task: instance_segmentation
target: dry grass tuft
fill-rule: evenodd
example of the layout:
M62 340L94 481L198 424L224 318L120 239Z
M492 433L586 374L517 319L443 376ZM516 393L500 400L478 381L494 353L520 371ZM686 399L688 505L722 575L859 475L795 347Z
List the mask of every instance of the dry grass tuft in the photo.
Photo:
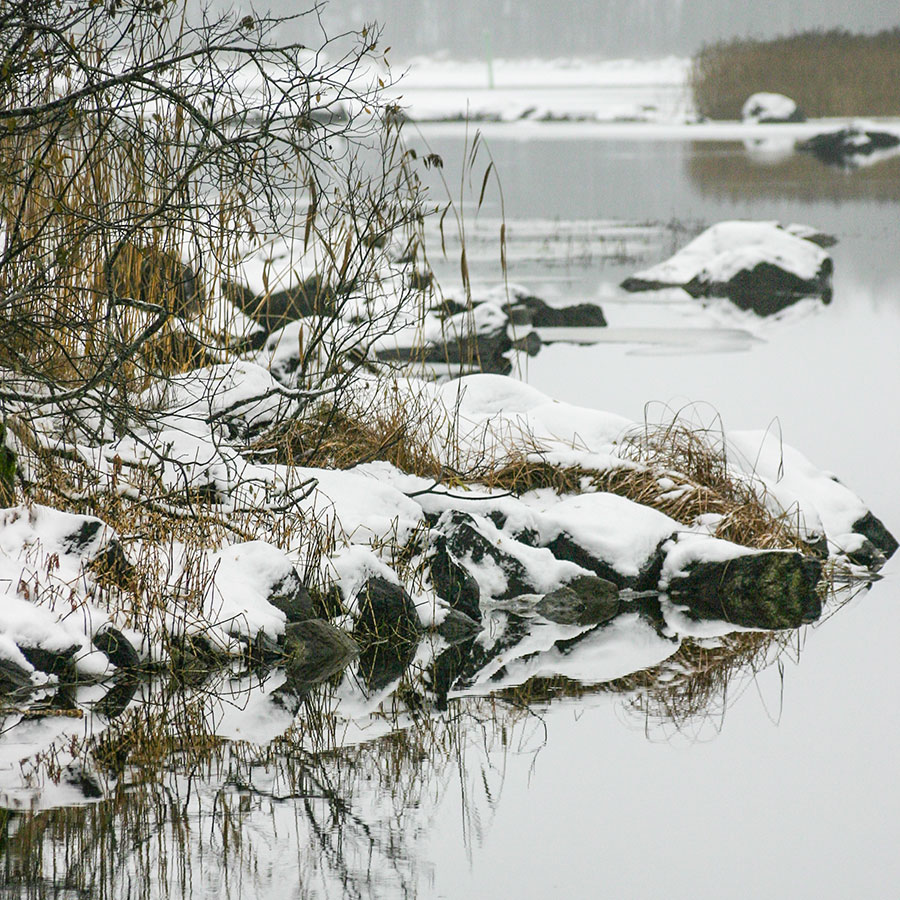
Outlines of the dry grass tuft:
M647 426L626 437L618 447L623 465L601 471L574 466L556 466L536 458L534 453L512 451L499 468L481 475L487 485L517 494L548 487L562 495L591 490L610 492L664 513L683 525L690 526L700 517L712 514L719 517L714 536L740 544L765 549L795 549L808 552L810 547L801 539L796 518L788 513L776 517L767 507L762 486L755 481L738 477L729 468L721 437L716 432L682 422L677 417L671 424L655 427Z
M440 459L437 449L447 431L448 417L424 399L414 398L392 386L378 392L379 399L365 406L352 402L333 401L321 404L301 419L292 420L262 436L250 449L250 454L270 462L301 466L328 467L344 470L376 460L386 461L407 473L444 481L453 479L454 473Z

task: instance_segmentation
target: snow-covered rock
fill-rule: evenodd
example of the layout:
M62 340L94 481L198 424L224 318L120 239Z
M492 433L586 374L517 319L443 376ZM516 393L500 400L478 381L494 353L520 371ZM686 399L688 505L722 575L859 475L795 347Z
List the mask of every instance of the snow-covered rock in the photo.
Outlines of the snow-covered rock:
M802 122L804 118L795 101L780 93L760 92L752 95L747 99L742 108L741 117L744 122L757 123Z
M767 315L778 311L801 297L816 296L828 302L831 296L830 280L833 267L831 257L816 243L773 222L727 221L710 227L669 259L626 279L621 286L628 291L654 290L679 286L695 297L727 297L743 309L752 309L760 315Z

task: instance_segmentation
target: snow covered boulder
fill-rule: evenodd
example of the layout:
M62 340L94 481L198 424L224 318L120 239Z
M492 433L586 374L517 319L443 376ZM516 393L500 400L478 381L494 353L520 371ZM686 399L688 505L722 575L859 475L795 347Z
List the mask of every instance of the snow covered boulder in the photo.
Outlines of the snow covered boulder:
M555 589L577 577L589 574L589 570L567 559L558 559L547 547L532 547L497 528L494 523L485 517L472 515L458 510L450 510L439 518L436 529L446 535L448 549L453 556L474 578L478 585L481 597L497 601L509 600L527 594L542 594Z
M878 130L870 124L857 122L845 128L820 134L797 144L797 149L804 152L809 152L822 162L826 164L848 169L875 162L900 151L900 134Z
M669 259L626 279L621 286L628 291L653 290L679 286L695 297L726 297L743 309L751 309L759 315L771 315L803 297L820 297L825 303L830 302L833 264L830 256L817 244L774 222L726 221L710 227Z
M796 552L779 550L771 551L755 550L713 538L689 535L668 545L660 585L676 604L687 606L693 615L706 619L721 619L741 626L774 630L796 628L820 618L822 608L818 588L822 573L822 562Z
M214 583L207 601L207 607L215 621L224 625L229 633L252 639L261 631L274 641L284 633L285 624L312 618L312 603L309 593L296 571L291 559L284 551L263 541L257 540L231 545L210 553L208 559L210 570L214 572Z
M774 123L803 122L805 118L795 102L791 98L779 93L760 92L752 95L746 100L741 113L742 120L747 123Z
M898 542L860 497L847 487L832 473L819 468L797 450L783 443L778 433L772 430L762 431L731 432L728 436L729 458L732 464L760 483L768 506L774 515L779 516L787 511L797 516L802 537L811 543L824 539L829 555L846 557L852 563L876 570L898 549Z
M660 512L611 493L587 493L562 499L552 504L545 512L542 525L542 541L558 559L571 561L619 587L640 590L656 588L662 563L661 546L681 528L679 523Z

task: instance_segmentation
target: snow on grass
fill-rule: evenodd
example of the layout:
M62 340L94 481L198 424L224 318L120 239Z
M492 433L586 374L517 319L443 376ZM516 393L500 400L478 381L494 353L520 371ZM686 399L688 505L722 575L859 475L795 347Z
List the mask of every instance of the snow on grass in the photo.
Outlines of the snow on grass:
M800 452L782 442L779 434L770 431L741 431L728 433L728 443L735 451L730 458L733 464L761 481L774 508L786 511L796 511L802 529L809 535L823 534L839 548L851 552L853 525L864 516L869 509L856 494L839 482L832 473L819 469Z

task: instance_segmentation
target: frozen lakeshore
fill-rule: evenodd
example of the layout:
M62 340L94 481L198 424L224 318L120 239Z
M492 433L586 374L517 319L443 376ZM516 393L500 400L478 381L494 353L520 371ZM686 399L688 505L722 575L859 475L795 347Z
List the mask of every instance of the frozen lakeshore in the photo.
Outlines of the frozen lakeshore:
M808 896L873 888L896 866L892 829L892 685L896 684L896 558L868 512L896 534L900 524L892 443L900 423L874 386L898 384L894 196L872 184L879 171L825 174L804 158L803 182L818 199L798 199L796 169L763 169L770 194L739 187L757 164L743 124L537 122L526 120L484 126L502 174L507 195L509 268L515 282L557 307L603 307L603 341L574 345L558 327L534 327L543 342L533 358L511 346L508 299L492 247L501 226L493 194L470 229L474 311L436 305L422 330L392 321L390 339L366 346L374 369L411 336L444 350L470 326L510 338L502 353L516 375L468 374L447 361L438 381L360 379L359 420L397 423L397 410L413 410L416 427L403 435L434 468L424 475L381 459L360 460L347 470L274 461L260 436L310 401L297 374L309 334L323 334L323 349L368 336L361 305L321 332L310 317L283 325L273 304L237 323L241 338L260 337L238 362L202 367L153 397L154 426L128 439L74 449L124 497L157 500L159 515L183 514L200 497L229 527L215 546L191 547L172 530L162 541L38 505L4 510L2 656L22 682L7 707L0 744L0 776L12 845L6 877L24 876L50 895L80 871L108 890L241 896L444 895L502 894L512 879L520 896L595 883L597 833L609 884L619 891L715 897L745 862L748 842L770 862L744 874L753 891ZM736 568L773 555L723 537L732 507L695 514L688 501L698 487L678 465L648 465L646 402L678 409L696 400L686 419L712 444L732 482L759 495L768 514L787 517L803 552L779 546L774 558L801 561L774 586L797 585L791 621L741 621L735 609L694 609L671 589L698 563ZM708 226L737 219L809 223L836 237L831 303L809 296L765 319L721 296L694 297L678 286L627 295L621 281L663 263ZM246 262L244 285L251 293L306 284L298 250L271 248ZM442 123L423 128L452 167L466 126ZM156 610L128 606L134 574L151 572L162 603ZM814 578L834 564L862 592L816 591ZM819 125L753 126L752 135L789 135L792 146ZM613 493L617 477L644 477L645 503ZM696 846L703 840L729 872L697 873ZM151 494L140 473L162 445ZM565 874L544 862L555 849L572 862ZM387 276L382 313L404 290ZM738 808L747 828L715 829ZM836 833L855 850L849 862L834 852ZM466 301L438 270L445 300ZM449 261L434 260L459 277L452 236ZM569 180L554 180L541 146ZM328 640L327 664L308 655ZM847 809L861 825L846 834ZM675 210L690 224L669 228ZM662 862L646 865L648 843ZM873 685L890 696L872 704Z

